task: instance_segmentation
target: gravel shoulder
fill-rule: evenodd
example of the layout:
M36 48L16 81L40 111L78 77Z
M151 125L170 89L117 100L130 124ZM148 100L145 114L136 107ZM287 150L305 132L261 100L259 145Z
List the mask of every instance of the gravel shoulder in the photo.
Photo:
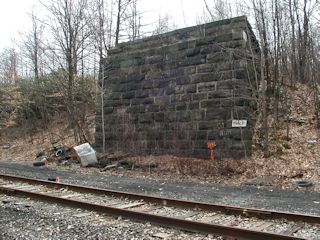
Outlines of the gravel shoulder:
M72 240L80 240L84 239L89 240L117 240L128 239L132 240L149 239L162 239L157 236L166 236L166 240L182 240L186 239L209 240L221 240L222 238L211 235L185 232L177 230L153 225L149 223L141 223L118 218L80 209L69 208L64 206L14 197L6 196L0 194L0 240L53 240L57 239Z
M206 183L202 184L187 182L177 182L166 180L152 180L144 178L130 178L122 176L114 176L107 173L93 172L89 173L80 169L66 171L49 169L48 167L35 167L28 163L21 163L8 162L0 160L0 173L17 174L24 176L42 179L47 179L50 177L60 176L61 182L92 186L130 192L184 199L240 206L293 212L306 213L320 215L320 193L307 190L293 191L295 190L284 190L276 188L249 186L230 186Z

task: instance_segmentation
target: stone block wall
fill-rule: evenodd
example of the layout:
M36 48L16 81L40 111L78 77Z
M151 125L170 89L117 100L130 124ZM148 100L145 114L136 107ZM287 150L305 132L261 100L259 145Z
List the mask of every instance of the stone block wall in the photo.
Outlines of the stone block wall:
M209 158L210 154L207 145L208 141L215 141L216 145L215 152L217 158L233 157L240 158L250 154L257 107L256 91L259 73L256 62L259 56L258 44L245 17L239 17L187 28L143 39L133 42L122 43L110 50L107 58L102 61L100 86L105 89L103 100L99 99L96 116L96 126L95 147L101 151L103 140L102 121L104 117L105 141L107 150L119 150L133 154L170 154L203 158ZM247 126L239 128L232 125L233 120L247 120Z

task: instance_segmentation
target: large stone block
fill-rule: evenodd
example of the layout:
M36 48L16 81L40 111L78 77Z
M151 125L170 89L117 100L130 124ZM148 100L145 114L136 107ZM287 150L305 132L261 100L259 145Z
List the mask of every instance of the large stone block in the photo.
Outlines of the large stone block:
M184 86L185 90L185 93L189 94L194 93L198 92L197 91L197 85L195 84L192 84Z
M195 123L196 123L201 120L204 119L205 119L205 111L201 110L192 110L191 112L190 110L191 117L191 121Z
M160 106L158 105L147 105L146 110L146 112L159 112L160 110Z
M213 81L212 82L198 83L197 86L197 92L199 93L203 92L207 93L209 92L216 91L217 89L217 82Z
M139 123L145 124L146 123L152 123L153 121L152 113L143 113L145 114L140 114L138 120L139 118Z
M175 122L176 120L176 112L166 112L164 116L164 120L168 122Z
M180 111L181 112L177 112L176 119L177 122L190 122L191 120L191 116L190 112Z
M185 85L190 83L190 81L191 81L189 76L182 75L184 76L180 76L176 78L176 84L179 85Z
M232 113L232 109L230 108L214 108L211 110L206 112L206 119L209 120L227 120L231 118Z
M176 103L176 105L175 110L178 111L183 111L187 110L187 103L185 102L178 102L180 103Z
M123 92L122 97L124 99L130 99L135 98L135 91L129 91L124 93Z
M215 70L214 65L215 64L200 64L202 65L198 65L196 68L196 72L199 73L210 73L214 71Z
M199 130L216 130L216 131L226 128L224 127L225 125L225 121L219 120L214 120L206 121L202 121L205 119L203 118L202 120L198 122L199 127L198 125Z
M196 93L192 94L192 100L194 101L207 100L208 98L208 94L207 92L203 92L201 93Z
M189 102L189 106L188 104L189 107L189 110L198 110L200 107L200 102L198 101L192 101L194 102Z
M186 53L186 56L189 57L193 57L200 54L200 48L199 47L195 47L197 48L188 49Z
M202 109L216 109L222 106L221 104L221 100L219 99L209 99L211 100L207 100L201 101L200 105Z
M115 92L123 92L127 91L127 88L125 84L118 84L112 87L114 93Z
M207 57L207 63L217 63L221 62L230 61L230 55L228 53L224 52L214 52L216 53L208 54Z
M156 112L158 113L154 113L153 116L155 122L163 122L164 120L164 113L162 112Z
M144 113L146 110L146 106L142 105L133 105L129 107L128 107L126 111L128 113L133 113L135 114L140 113Z
M164 56L160 55L157 55L153 56L147 56L146 59L146 64L154 64L160 62L162 62L164 60Z
M101 149L102 140L102 109L105 114L105 124L107 150L115 149L134 154L173 154L181 156L193 156L207 159L211 156L206 144L208 140L217 142L216 152L217 158L247 156L250 152L251 143L256 115L256 85L259 69L254 69L258 64L253 65L251 60L259 58L259 48L254 48L254 56L248 48L248 41L252 41L252 46L258 46L245 17L239 17L187 28L127 43L121 43L115 48L110 50L107 59L102 59L100 74L105 70L98 85L104 84L106 91L104 102L104 108L96 111L96 131L95 136L97 149ZM232 120L247 119L247 127L239 129L232 126ZM99 105L103 101L99 98ZM245 29L249 30L244 34Z
M188 89L186 89L187 94L186 92L186 94L181 94L180 97L180 101L183 102L188 102L192 101L192 95L188 93L190 93L192 92L188 91ZM191 89L192 91L192 88Z
M149 96L148 92L145 90L138 89L140 90L136 90L135 95L136 98L145 98Z
M220 80L221 76L222 75L218 72L212 72L208 73L201 73L192 75L192 79L191 82L194 83L199 83L214 82Z
M248 89L250 87L250 83L246 80L240 79L230 79L226 80L220 81L217 83L217 90L234 89Z
M108 99L113 100L120 100L122 96L122 94L118 92L115 92L111 93L108 97Z
M126 85L126 90L128 91L132 91L141 89L143 85L142 85L143 83L128 82Z
M227 90L223 90L213 91L208 93L208 99L215 99L226 98L230 98L234 96L234 91L229 89L225 89Z
M155 103L154 102L154 98L152 97L147 97L149 98L145 98L141 99L141 104L145 104L146 105Z
M206 61L206 60L203 56L199 55L195 55L197 56L189 57L186 59L182 60L178 62L178 66L191 66L205 63Z
M144 89L152 89L153 87L153 82L151 81L145 81L141 84L141 88Z

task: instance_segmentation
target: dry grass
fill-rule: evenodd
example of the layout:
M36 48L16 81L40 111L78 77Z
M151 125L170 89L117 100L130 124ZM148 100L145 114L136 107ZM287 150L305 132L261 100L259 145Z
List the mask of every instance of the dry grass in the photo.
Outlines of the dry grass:
M47 125L46 129L37 129L32 132L28 128L24 127L11 127L0 131L0 159L10 160L15 161L31 161L35 160L37 154L42 151L50 152L53 146L53 144L57 144L70 147L77 145L73 136L73 131L68 127L68 123L66 114L60 114L51 118L51 120ZM94 116L88 112L91 116L87 118L89 129L89 141L92 142L94 134ZM11 148L6 148L7 144Z
M237 175L242 173L241 167L242 163L241 161L232 160L218 161L206 160L190 158L178 157L170 155L163 155L159 156L132 157L125 159L133 164L140 165L151 165L155 164L159 167L152 172L169 176L186 177L193 177L207 179L218 176L229 177L233 175ZM150 169L146 169L143 171L151 173Z
M320 182L320 166L319 129L317 129L314 114L314 104L313 95L311 89L305 85L297 84L297 90L291 90L290 109L291 110L289 126L290 129L289 142L286 137L286 123L283 119L279 121L272 119L274 128L271 134L270 144L271 156L267 158L264 157L262 152L259 148L255 150L251 158L244 162L247 168L242 177L244 179L255 176L267 175L280 176L284 183L288 182L293 177L299 175L315 182ZM317 140L317 144L311 144L307 142L313 139Z

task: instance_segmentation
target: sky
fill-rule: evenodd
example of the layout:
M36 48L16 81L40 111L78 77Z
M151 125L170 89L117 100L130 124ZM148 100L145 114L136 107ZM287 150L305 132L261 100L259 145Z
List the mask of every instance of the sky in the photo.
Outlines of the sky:
M180 27L195 25L197 16L203 12L204 5L202 0L141 0L141 4L146 10L148 14L147 18L153 18L158 19L159 13L163 14L167 13L172 16L173 19L177 26Z
M14 38L19 39L19 32L21 32L29 26L28 22L30 21L28 16L28 12L31 12L33 4L37 1L33 0L0 0L0 30L1 34L0 39L0 48L7 47L12 47L12 39Z
M167 13L172 16L172 19L177 27L181 28L182 27L194 25L196 24L196 18L202 13L204 5L202 0L140 0L139 4L143 15L144 22L152 23L157 21L159 17L159 14L163 16ZM30 28L30 18L28 14L32 11L33 7L38 4L38 0L0 0L0 30L1 34L0 39L0 49L7 47L12 47L14 40L19 42L20 34L22 33ZM47 0L43 0L44 4Z

